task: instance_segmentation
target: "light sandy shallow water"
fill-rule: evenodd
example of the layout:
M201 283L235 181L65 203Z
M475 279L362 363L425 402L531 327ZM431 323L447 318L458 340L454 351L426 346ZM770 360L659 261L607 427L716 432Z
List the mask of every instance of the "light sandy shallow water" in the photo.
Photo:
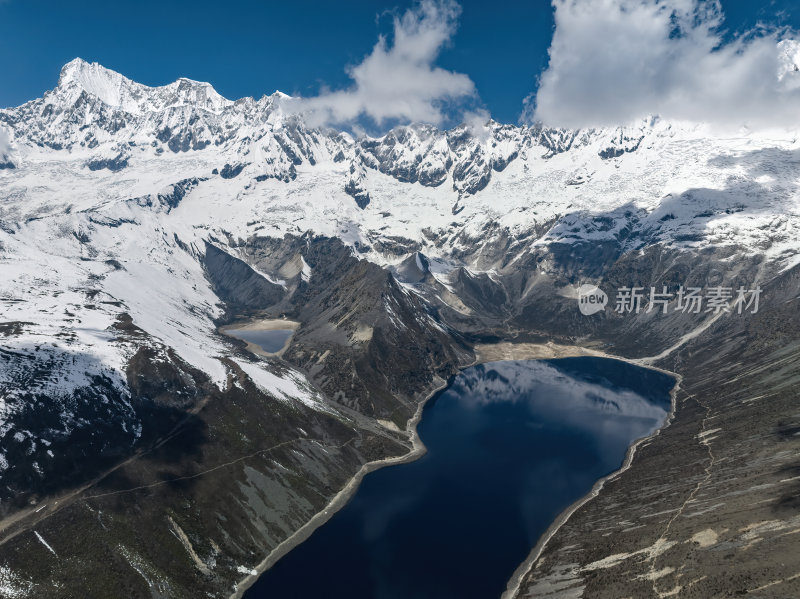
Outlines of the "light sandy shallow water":
M257 319L244 322L227 325L218 329L220 333L246 343L248 351L263 357L281 356L290 344L295 333L292 333L288 338L282 349L275 353L266 352L258 345L231 334L231 331L259 331L282 330L289 330L296 331L301 323L282 319Z

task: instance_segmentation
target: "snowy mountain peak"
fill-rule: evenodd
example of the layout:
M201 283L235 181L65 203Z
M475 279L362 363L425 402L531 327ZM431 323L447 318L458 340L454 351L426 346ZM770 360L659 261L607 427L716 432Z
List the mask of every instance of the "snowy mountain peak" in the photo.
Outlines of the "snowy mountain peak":
M323 261L340 259L307 243L316 235L341 239L356 257L389 268L409 296L414 285L437 285L437 297L465 317L488 306L501 312L505 301L495 290L495 276L506 277L524 297L566 273L592 278L623 256L641 255L658 262L662 256L713 252L734 264L737 256L761 260L766 269L787 269L799 264L800 213L799 144L794 135L714 137L701 127L652 118L624 127L580 131L488 123L478 132L466 125L446 131L420 124L398 127L380 137L354 137L334 130L308 128L300 117L277 109L281 94L232 102L219 96L210 85L183 78L162 88L141 85L96 64L75 59L64 68L58 88L17 108L0 110L0 180L0 298L5 326L26 331L3 339L3 350L54 364L37 392L47 398L52 385L77 389L91 386L96 374L123 388L132 347L117 323L130 322L222 386L228 379L227 366L217 358L230 352L216 329L223 303L208 269L209 247L229 256L216 272L240 270L235 281L254 280L253 297L296 285L302 299L308 286L336 280L341 272ZM0 359L0 383L28 380ZM62 343L35 357L44 339ZM337 321L329 321L341 339L351 339ZM230 296L249 307L250 293ZM458 297L481 298L475 309ZM226 290L240 286L219 274ZM243 264L268 265L258 272Z
M127 109L134 106L126 106L126 97L139 95L131 92L141 91L145 87L126 78L120 74L104 67L98 63L90 63L80 58L76 58L65 65L61 70L57 90L75 90L84 91L96 97L106 104L113 107Z
M735 243L770 250L771 256L789 263L794 257L792 236L798 228L796 164L798 149L795 133L765 136L748 132L721 137L703 124L674 122L653 117L623 127L577 130L547 128L540 124L521 127L490 121L478 128L464 125L446 131L420 123L399 126L379 137L358 137L329 128L311 128L283 102L285 93L227 101L208 84L183 78L162 87L148 87L96 64L77 59L64 66L58 86L39 99L0 112L1 154L0 225L74 212L135 205L180 216L199 232L214 224L245 238L258 231L260 235L311 231L344 238L363 249L373 247L377 262L413 249L444 260L448 243L459 256L488 234L522 240L542 237L542 243L604 242L631 245L664 241L675 245ZM782 47L789 61L797 58L799 45L786 42ZM59 184L57 194L51 185L30 186L30 177ZM786 229L771 223L776 214L786 218ZM800 79L792 67L786 79Z
M165 86L151 87L135 82L112 70L108 69L97 63L90 63L80 58L76 58L65 65L61 70L57 90L72 90L86 92L97 98L110 107L117 108L133 114L161 111L171 107L190 106L217 113L234 103L217 93L209 83L183 78Z
M58 85L61 86L66 86L73 82L78 84L92 86L92 80L96 78L108 80L115 77L125 79L121 75L104 67L98 63L90 63L79 57L76 57L61 68Z

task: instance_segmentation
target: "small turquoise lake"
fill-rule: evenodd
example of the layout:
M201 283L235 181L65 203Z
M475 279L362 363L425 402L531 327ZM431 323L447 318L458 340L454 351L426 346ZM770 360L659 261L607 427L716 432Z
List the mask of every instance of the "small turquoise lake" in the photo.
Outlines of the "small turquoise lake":
M243 340L258 346L263 351L267 353L276 353L283 349L289 339L295 330L291 329L251 330L250 329L229 329L225 330L226 334Z

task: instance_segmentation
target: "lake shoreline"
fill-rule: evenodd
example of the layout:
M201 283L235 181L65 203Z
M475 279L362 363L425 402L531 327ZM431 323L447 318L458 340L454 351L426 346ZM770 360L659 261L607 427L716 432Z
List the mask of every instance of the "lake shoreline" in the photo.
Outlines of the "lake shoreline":
M255 567L256 574L250 574L237 584L235 592L230 595L230 599L241 599L246 591L257 581L262 574L270 568L281 558L305 541L319 528L343 508L357 491L362 481L367 474L388 466L399 465L415 461L424 455L427 450L420 437L417 428L426 405L442 391L449 386L453 377L446 379L439 378L434 388L419 404L412 418L408 421L406 430L412 447L406 454L365 463L348 482L331 500L322 511L318 512L305 524L273 549L262 562ZM477 360L459 369L462 370L478 364Z
M620 468L596 481L589 493L576 501L561 512L539 539L527 558L519 565L510 578L505 592L501 595L500 599L515 599L525 576L533 569L548 543L563 525L583 506L598 496L606 484L621 475L630 468L638 448L641 444L658 436L674 419L677 403L677 394L683 379L683 375L654 366L651 359L629 359L609 354L596 350L575 346L564 346L551 343L543 344L523 344L502 343L486 347L484 355L495 355L499 349L503 354L513 356L500 359L553 359L569 357L589 356L600 357L622 361L633 365L667 374L675 379L675 383L670 391L670 410L662 425L648 435L635 440L629 447L624 460ZM512 347L504 347L518 345L518 351L514 351Z
M575 357L598 357L616 360L668 374L677 380L670 393L671 408L663 424L651 434L634 441L627 451L622 466L617 470L598 480L587 494L565 509L546 530L524 562L515 570L501 599L511 599L518 589L522 579L534 564L551 538L577 510L600 493L604 483L618 476L630 467L637 448L641 443L658 435L673 420L676 404L676 395L682 378L675 373L658 368L642 360L624 358L589 348L557 344L550 342L542 344L501 342L496 344L475 345L476 360L459 368L459 372L482 363L515 360L542 360ZM229 599L241 599L246 591L270 568L281 558L308 539L313 533L343 508L357 491L362 481L367 474L388 466L413 462L423 456L427 450L418 433L418 427L427 404L449 385L453 377L446 380L439 379L433 390L420 402L406 429L411 445L409 452L403 455L365 463L321 511L316 513L309 521L279 544L254 569L256 573L249 575L236 585L236 589ZM247 324L236 328L246 328Z
M299 322L281 319L258 319L238 322L218 327L217 331L224 336L235 339L246 344L247 350L261 357L280 357L290 345L295 332L300 326ZM283 347L277 352L266 352L258 345L231 333L231 331L271 331L274 330L291 330L292 332L286 340Z

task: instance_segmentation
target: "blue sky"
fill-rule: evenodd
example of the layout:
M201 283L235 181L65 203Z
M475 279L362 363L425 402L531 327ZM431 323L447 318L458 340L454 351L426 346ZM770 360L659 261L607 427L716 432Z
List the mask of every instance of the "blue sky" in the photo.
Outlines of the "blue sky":
M401 15L415 3L399 0L368 2L362 0L343 2L297 0L293 2L195 1L156 2L149 0L130 2L0 0L0 106L13 106L38 96L55 85L60 67L75 56L99 63L147 85L164 85L182 76L210 82L225 97L259 96L277 90L311 97L326 87L339 90L351 84L345 67L360 63L372 50L379 34L389 35L393 28L392 15ZM536 91L537 79L546 66L554 28L553 8L549 0L532 0L515 2L463 0L455 31L435 59L434 65L466 76L475 84L471 107L484 109L501 122L518 122L525 98ZM726 16L725 27L734 32L751 28L758 20L800 27L793 1L779 0L768 3L733 0L722 2Z

